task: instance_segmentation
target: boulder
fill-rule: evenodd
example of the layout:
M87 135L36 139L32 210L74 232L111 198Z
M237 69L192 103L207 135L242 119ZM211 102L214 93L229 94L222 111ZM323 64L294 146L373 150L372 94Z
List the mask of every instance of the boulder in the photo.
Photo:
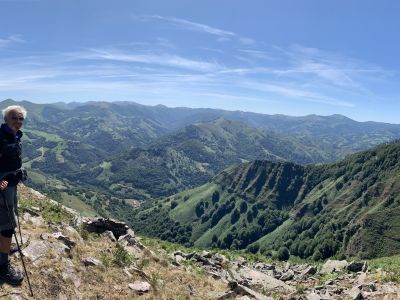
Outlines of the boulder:
M179 264L181 262L185 260L185 258L180 255L176 255L175 257L175 261Z
M82 259L81 263L82 262L85 266L95 266L102 265L102 262L100 260L90 257L89 257Z
M303 277L309 275L315 275L317 272L317 268L314 266L310 266L308 267L304 270L302 271L300 276Z
M310 292L312 293L309 293L306 297L307 300L320 300L322 299L320 295L314 292Z
M113 242L116 242L117 240L112 231L106 230L108 231L103 232L101 235L109 239Z
M348 271L356 273L357 272L366 272L368 269L368 265L367 261L353 261L348 264L347 269Z
M272 297L268 297L249 288L245 286L238 284L237 282L233 281L234 282L229 282L229 286L233 292L234 291L237 295L249 296L257 300L270 300L274 299Z
M361 291L358 287L356 287L352 288L349 292L349 298L352 300L363 300L364 298L364 297Z
M221 264L223 264L229 262L229 260L222 254L216 253L218 254L213 255L212 258L219 262Z
M369 293L377 291L377 288L375 283L371 283L367 284L362 284L356 287L362 291L367 292L371 292Z
M81 278L75 267L73 263L70 259L62 258L61 262L62 261L64 265L62 276L63 280L70 280L73 284L76 289L78 289L81 285Z
M105 218L98 217L93 219L87 220L84 221L83 224L86 230L90 232L100 233L100 234L105 232L106 231L111 231L118 240L120 236L126 235L128 232L129 227L123 222L118 221L113 219Z
M288 285L284 282L280 280L261 272L251 268L247 267L243 267L238 270L238 274L244 279L250 280L250 287L254 286L256 287L260 287L264 288L268 290L284 290L290 292L294 291L294 288Z
M223 300L228 299L232 299L236 297L236 293L234 291L220 292L216 292L212 291L208 293L208 297L212 299Z
M135 237L129 234L124 234L126 235L123 235L118 238L118 242L125 247L125 248L130 254L139 253L145 250L145 246L140 243Z
M51 248L51 245L46 241L38 240L34 240L30 242L30 243L26 248L22 250L24 256L31 260L33 262L47 254Z
M328 273L339 272L345 270L348 265L348 262L345 260L340 261L336 260L329 260L325 262L325 263L322 267L320 273Z
M290 269L280 277L280 280L284 281L288 281L293 279L295 274L293 270Z
M77 230L73 227L69 225L65 225L67 226L64 226L64 230L65 234L73 239L77 240L78 241L83 241L83 239Z
M128 285L130 289L134 290L135 292L142 293L148 292L150 290L151 286L148 282L140 281L135 281L135 282Z
M66 246L70 248L70 249L76 245L76 241L75 241L64 235L60 232L57 232L52 234L53 238L57 239L58 240L63 242Z

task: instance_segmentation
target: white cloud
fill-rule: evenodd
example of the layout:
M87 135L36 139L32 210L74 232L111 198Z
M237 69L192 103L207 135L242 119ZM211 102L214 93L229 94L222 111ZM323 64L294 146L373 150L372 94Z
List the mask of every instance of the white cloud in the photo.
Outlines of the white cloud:
M56 94L58 89L64 93L92 93L114 95L155 95L172 99L177 94L180 98L202 95L217 99L229 101L253 101L273 98L289 106L291 101L320 103L341 109L354 107L365 101L376 97L363 90L363 76L373 77L384 70L371 67L364 63L347 58L342 58L327 54L317 49L308 48L299 50L294 48L279 52L281 57L272 52L255 49L237 49L248 61L231 60L238 52L230 52L207 48L195 58L178 55L174 49L157 48L157 42L169 42L163 39L154 39L155 46L152 51L138 51L136 46L115 48L88 49L78 52L61 53L47 56L14 57L9 59L0 57L0 90L3 94L8 91L32 91L45 93L49 91ZM227 56L227 66L217 61ZM270 52L274 59L269 59Z
M214 27L204 24L187 20L185 19L173 17L166 17L158 15L150 15L138 16L134 15L131 17L135 20L144 21L155 20L159 20L172 23L178 26L183 29L205 33L216 36L218 42L225 42L235 40L239 41L242 45L253 45L257 42L255 40L247 37L243 37L234 32Z
M217 63L190 59L176 55L166 54L144 53L128 53L113 49L109 50L97 49L92 49L87 52L83 52L74 54L76 59L101 60L118 61L122 62L139 63L164 66L176 68L188 69L198 71L211 71L221 68Z
M204 24L189 21L184 19L172 17L165 17L158 15L148 15L139 17L134 16L135 19L140 19L144 20L149 19L156 19L174 23L185 29L202 32L214 35L221 37L232 37L236 36L236 34L230 31L224 30L206 25Z
M250 49L239 49L239 51L248 55L254 58L260 59L273 60L275 59L271 56L272 55L266 53L265 51Z
M316 48L306 47L296 45L288 50L279 49L289 60L290 65L287 69L282 68L275 71L276 75L297 76L300 80L304 80L305 76L309 75L308 80L319 80L323 83L329 84L359 92L366 93L370 93L369 89L363 86L363 82L367 79L378 76L382 76L386 71L378 67L347 57L321 50Z
M255 40L251 39L252 38L240 37L239 40L242 44L247 45L254 45L256 43Z
M251 97L243 95L235 95L224 93L200 93L199 96L204 96L209 98L213 98L221 100L231 100L237 102L248 101L252 102L269 103L277 103L277 101L265 98L266 97L260 98L262 97Z
M271 83L268 82L264 83L253 81L247 81L240 83L245 87L256 90L265 92L278 94L287 97L303 101L319 103L332 105L336 106L351 107L355 106L352 102L343 101L312 91L305 90L295 86L293 87Z
M20 35L11 35L6 38L0 38L0 48L4 48L9 46L13 44L19 43L23 43L25 42L21 37Z

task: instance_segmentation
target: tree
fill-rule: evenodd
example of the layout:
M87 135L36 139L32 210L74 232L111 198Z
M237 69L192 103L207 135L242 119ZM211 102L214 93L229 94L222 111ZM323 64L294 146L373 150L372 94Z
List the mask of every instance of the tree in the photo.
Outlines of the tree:
M232 212L231 217L231 224L233 224L237 222L239 220L240 216L240 211L239 213L238 209L236 209Z
M217 203L219 201L220 197L219 193L218 191L214 191L213 195L212 196L212 200L213 204Z
M281 260L285 261L289 259L290 255L289 251L287 247L281 247L278 251L278 259Z
M244 201L242 201L240 205L240 211L241 213L245 213L247 211L248 207L246 202Z
M254 244L249 245L247 248L248 251L254 254L258 252L260 248L260 245L258 243L254 243Z

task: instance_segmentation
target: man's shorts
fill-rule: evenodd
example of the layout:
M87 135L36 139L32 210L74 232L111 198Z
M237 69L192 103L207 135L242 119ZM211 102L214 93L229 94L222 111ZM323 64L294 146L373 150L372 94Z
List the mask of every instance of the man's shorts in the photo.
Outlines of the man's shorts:
M15 214L17 210L17 186L9 186L4 190L0 192L0 231L5 230L13 229L17 226Z

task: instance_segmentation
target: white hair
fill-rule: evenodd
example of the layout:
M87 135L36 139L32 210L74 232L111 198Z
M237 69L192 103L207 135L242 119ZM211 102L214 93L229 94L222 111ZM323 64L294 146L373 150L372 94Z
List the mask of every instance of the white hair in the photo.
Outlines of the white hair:
M3 109L2 112L4 120L6 120L7 117L9 113L13 111L17 111L21 112L24 118L26 118L27 112L25 108L19 105L12 105Z

